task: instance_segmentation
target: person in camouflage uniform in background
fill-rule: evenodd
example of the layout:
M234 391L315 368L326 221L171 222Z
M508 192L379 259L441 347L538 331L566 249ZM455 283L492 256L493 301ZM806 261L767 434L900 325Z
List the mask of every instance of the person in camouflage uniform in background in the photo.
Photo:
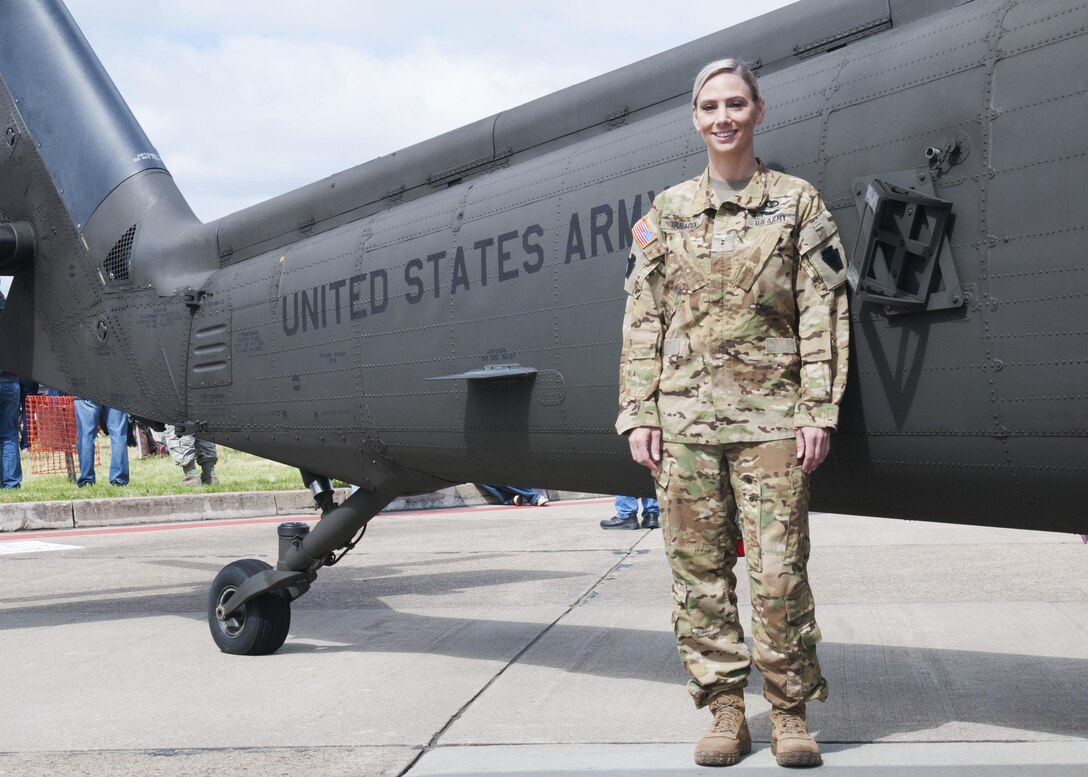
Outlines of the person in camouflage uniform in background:
M217 448L214 443L198 438L191 434L180 434L178 428L167 424L166 431L167 448L175 464L182 468L185 477L179 484L185 486L196 487L220 484L215 472L215 466L218 460ZM196 471L199 465L200 471Z
M696 706L709 706L716 718L696 747L696 763L730 766L751 749L742 696L753 659L764 677L764 694L772 706L772 749L783 766L819 766L820 750L806 729L805 703L826 698L827 690L814 649L821 638L807 576L809 476L826 457L846 382L849 329L843 254L835 225L816 190L803 180L767 169L754 155L753 136L766 110L751 72L734 60L720 60L703 68L693 89L693 121L708 147L709 166L700 176L662 192L633 230L633 253L627 277L617 432L628 435L632 457L655 473L667 556L673 573L674 628ZM734 572L738 523L745 545L752 600L753 650L749 654L738 617Z

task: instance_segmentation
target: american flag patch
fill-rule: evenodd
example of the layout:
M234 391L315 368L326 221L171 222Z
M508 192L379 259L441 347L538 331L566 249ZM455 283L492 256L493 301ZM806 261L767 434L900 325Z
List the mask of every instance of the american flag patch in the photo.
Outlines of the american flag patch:
M644 250L658 238L653 226L645 216L636 223L632 229L633 238L640 248Z

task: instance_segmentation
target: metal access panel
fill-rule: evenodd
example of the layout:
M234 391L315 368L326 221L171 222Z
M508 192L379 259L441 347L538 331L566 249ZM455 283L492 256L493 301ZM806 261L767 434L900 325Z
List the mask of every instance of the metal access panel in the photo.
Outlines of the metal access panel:
M228 297L223 299L210 295L195 299L190 307L196 307L192 324L188 372L188 386L190 390L232 385L231 347L232 313Z
M894 176L901 181L912 180L911 186L892 183L890 175L853 179L853 189L861 224L848 267L848 280L854 293L861 299L883 305L887 314L941 310L963 306L965 300L947 239L952 223L952 203L934 196L930 176L908 171ZM928 191L920 190L919 184L925 185Z

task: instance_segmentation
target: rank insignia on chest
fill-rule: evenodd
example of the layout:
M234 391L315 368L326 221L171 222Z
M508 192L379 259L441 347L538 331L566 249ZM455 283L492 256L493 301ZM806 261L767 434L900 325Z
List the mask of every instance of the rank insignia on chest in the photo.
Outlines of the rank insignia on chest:
M650 221L644 216L636 223L632 229L632 236L641 249L645 250L650 245L657 240L658 236L654 227Z

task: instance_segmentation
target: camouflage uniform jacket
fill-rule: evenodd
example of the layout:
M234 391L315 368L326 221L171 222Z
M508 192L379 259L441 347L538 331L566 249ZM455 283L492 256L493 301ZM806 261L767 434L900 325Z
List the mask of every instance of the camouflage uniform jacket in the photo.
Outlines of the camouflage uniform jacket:
M762 164L744 191L721 203L710 184L709 172L660 193L646 216L635 225L632 261L629 270L620 375L620 411L615 428L622 434L641 426L660 427L666 441L699 444L725 444L790 438L802 426L835 428L847 374L849 323L843 254L836 227L816 190L803 180L767 169Z

